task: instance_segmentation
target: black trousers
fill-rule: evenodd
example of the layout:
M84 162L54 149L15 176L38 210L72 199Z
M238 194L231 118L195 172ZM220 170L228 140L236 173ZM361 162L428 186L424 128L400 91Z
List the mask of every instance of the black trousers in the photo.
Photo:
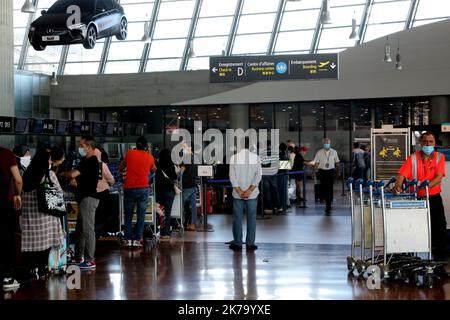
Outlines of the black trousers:
M439 261L445 261L446 257L447 242L446 225L446 221L444 208L441 196L440 194L437 194L429 197L430 204L431 226L432 248L432 252L434 260Z
M333 201L333 187L335 176L335 169L326 170L320 169L318 171L318 176L322 187L321 187L326 204L326 209L331 209L331 205Z
M15 238L15 234L17 223L17 218L16 213L13 206L13 203L9 201L5 202L1 201L0 204L1 221L0 222L0 282L1 280L0 286L2 284L4 278L15 277L15 259L16 249Z

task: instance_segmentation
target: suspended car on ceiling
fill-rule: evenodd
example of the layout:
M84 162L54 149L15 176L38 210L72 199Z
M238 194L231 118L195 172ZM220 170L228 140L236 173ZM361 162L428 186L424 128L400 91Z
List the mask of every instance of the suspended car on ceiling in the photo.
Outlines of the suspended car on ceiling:
M125 40L128 33L128 23L122 6L115 0L57 0L47 11L43 10L40 17L31 23L28 36L30 43L35 50L42 51L48 46L56 45L83 44L84 48L89 49L93 49L98 39L114 36L119 40Z

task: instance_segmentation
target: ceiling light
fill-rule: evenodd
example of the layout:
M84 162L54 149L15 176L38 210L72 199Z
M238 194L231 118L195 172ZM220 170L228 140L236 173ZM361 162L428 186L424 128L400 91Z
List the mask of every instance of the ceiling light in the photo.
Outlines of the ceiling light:
M51 83L52 86L57 86L58 84L57 77L55 72L52 72Z
M392 62L391 53L390 55L391 48L389 43L387 42L389 41L388 37L386 37L386 41L384 49L384 56L383 61L386 62Z
M146 21L144 25L144 34L142 38L141 39L142 42L149 43L151 42L151 39L148 34L149 32L149 21Z
M322 11L320 21L323 24L331 24L331 16L329 8L329 0L323 0L322 5Z
M356 30L356 19L354 16L352 19L352 29L351 33L349 37L349 39L355 40L359 40L359 35L357 31Z
M395 66L396 70L402 70L401 55L400 57L399 48L399 38L398 40L398 44L396 57L396 61Z
M36 11L36 9L34 5L31 1L32 0L25 0L25 1L21 9L21 12L26 13L35 13Z

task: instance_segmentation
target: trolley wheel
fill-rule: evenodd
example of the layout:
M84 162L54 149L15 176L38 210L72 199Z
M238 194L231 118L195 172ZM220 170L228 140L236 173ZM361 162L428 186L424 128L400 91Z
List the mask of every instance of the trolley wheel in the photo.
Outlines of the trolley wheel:
M353 257L349 256L347 258L347 267L350 273L351 272L354 270L355 266L355 259L354 261Z
M362 260L357 260L355 264L356 268L356 269L358 272L361 277L364 273L366 269L366 266L364 261Z

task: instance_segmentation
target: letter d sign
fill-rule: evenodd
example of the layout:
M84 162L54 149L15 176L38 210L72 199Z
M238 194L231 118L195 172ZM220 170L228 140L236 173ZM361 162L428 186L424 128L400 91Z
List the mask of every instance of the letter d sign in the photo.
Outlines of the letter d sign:
M238 67L237 70L237 72L238 76L242 76L244 72L244 69L242 67Z
M70 265L66 270L67 275L68 273L67 281L66 279L67 288L70 290L76 289L80 290L81 288L81 271L79 267L75 265Z

